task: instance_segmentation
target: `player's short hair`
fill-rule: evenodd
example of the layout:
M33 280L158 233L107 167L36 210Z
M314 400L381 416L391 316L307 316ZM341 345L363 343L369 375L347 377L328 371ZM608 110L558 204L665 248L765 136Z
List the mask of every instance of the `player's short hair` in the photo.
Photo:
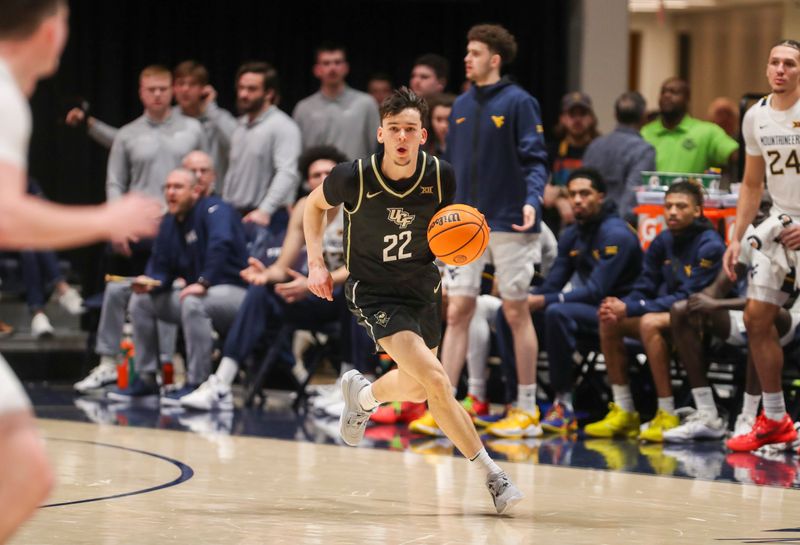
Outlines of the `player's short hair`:
M773 45L772 48L780 46L784 46L789 47L794 49L800 53L800 42L796 40L790 39L782 39Z
M264 92L274 90L277 95L279 91L279 79L277 70L269 63L262 61L249 61L242 64L237 71L236 78L237 83L243 74L250 73L255 73L263 76L263 86Z
M381 121L387 117L396 115L409 108L415 109L420 113L420 117L423 122L427 119L428 113L428 106L424 98L416 94L405 85L396 90L382 102L379 108L380 117Z
M671 194L677 194L675 193L690 195L694 200L696 205L702 208L704 202L703 187L698 182L686 180L682 180L672 184L668 189L665 195L665 197Z
M472 27L469 31L467 37L468 41L477 41L486 44L491 52L497 54L501 57L503 66L511 63L515 59L517 52L517 44L514 36L504 27L498 24L481 24Z
M316 146L309 148L302 153L298 160L298 169L303 180L308 178L310 166L315 162L319 160L329 160L337 164L347 161L347 157L339 150L335 146L325 145L323 146Z
M428 53L417 58L414 62L413 66L426 66L432 69L439 80L447 80L448 78L450 66L447 59L440 55L432 53Z
M29 37L37 30L44 19L55 14L60 6L66 5L66 0L0 0L0 40L17 40Z
M172 72L166 67L162 65L157 64L153 64L145 67L140 73L140 80L146 77L159 76L163 76L167 77L172 81Z
M346 61L347 57L347 52L346 48L343 44L331 41L322 42L315 50L314 55L315 64L318 61L320 53L342 52Z
M617 121L621 124L628 125L637 124L643 119L646 109L646 102L643 96L639 93L635 91L630 91L624 93L618 97L615 103L615 114Z
M566 185L569 186L570 182L576 179L588 179L591 183L591 187L596 191L605 194L607 191L607 185L601 173L594 168L586 167L582 167L572 171L569 176Z
M186 77L194 79L199 85L204 86L209 83L209 74L207 69L205 66L194 60L187 60L178 64L173 71L173 77L175 80Z

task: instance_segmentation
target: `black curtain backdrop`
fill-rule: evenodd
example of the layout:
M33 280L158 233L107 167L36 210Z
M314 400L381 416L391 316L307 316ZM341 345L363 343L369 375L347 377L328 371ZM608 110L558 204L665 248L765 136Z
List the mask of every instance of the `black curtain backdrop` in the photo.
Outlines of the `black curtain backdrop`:
M142 114L137 94L138 72L147 64L160 63L170 67L190 57L207 66L221 106L234 111L234 75L239 64L246 60L265 60L276 66L281 78L281 108L290 113L297 101L317 90L318 84L311 74L314 48L324 40L345 44L351 68L349 85L363 90L370 74L381 71L392 75L396 85L406 84L414 58L430 51L444 55L451 63L449 92L457 92L462 82L466 33L471 25L483 22L501 23L515 35L519 45L518 57L506 72L541 102L546 130L555 124L560 96L566 91L568 3L561 0L452 0L389 2L384 0L331 2L242 0L223 2L192 2L185 0L71 0L70 36L57 76L41 83L32 100L34 119L30 168L50 199L68 204L103 202L107 151L88 139L82 131L66 127L62 122L67 109L84 99L90 102L92 115L118 127ZM101 266L98 247L67 253L78 272L94 277Z

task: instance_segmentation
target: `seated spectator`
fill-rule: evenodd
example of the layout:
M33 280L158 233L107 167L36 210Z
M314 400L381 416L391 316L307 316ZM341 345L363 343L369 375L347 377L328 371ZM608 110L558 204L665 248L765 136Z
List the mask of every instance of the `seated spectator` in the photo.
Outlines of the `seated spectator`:
M691 117L688 113L690 90L688 83L680 78L672 77L663 82L659 99L660 114L658 118L644 126L641 131L642 137L656 149L656 170L664 172L683 173L701 173L712 167L724 167L736 160L739 144L716 124Z
M602 300L607 297L625 297L631 290L641 270L642 254L637 236L623 220L618 217L615 203L606 199L606 185L601 175L593 169L581 168L571 173L566 186L576 223L565 229L559 241L557 258L544 283L527 298L532 312L544 311L545 326L543 343L548 356L550 382L556 396L553 405L542 421L543 430L558 432L572 431L577 427L572 402L574 355L579 337L597 334L599 323L597 311ZM574 275L579 286L565 292L564 288Z
M429 106L429 113L425 125L428 129L429 138L425 145L426 150L431 154L442 157L446 150L446 137L449 130L449 118L452 107L456 97L451 94L444 93L431 96L427 101Z
M664 432L664 441L681 442L706 439L723 439L727 432L726 422L719 416L707 375L707 362L704 358L703 339L705 335L712 335L730 345L742 348L747 347L747 335L744 319L748 271L753 267L752 256L753 249L747 240L756 230L751 225L745 233L741 246L741 252L735 269L739 286L735 285L722 270L713 283L701 292L693 294L687 300L674 303L671 309L671 325L673 338L681 340L676 346L680 362L686 371L696 409L680 426ZM737 417L734 430L734 437L748 433L754 425L761 397L761 389L752 358L748 349L745 390L742 411ZM800 321L800 299L794 285L794 276L786 275L783 289L792 295L779 311L774 323L783 348L793 341ZM754 226L767 217L771 202L765 198ZM733 290L738 297L728 298Z
M571 172L582 166L584 154L590 142L598 136L597 119L593 111L591 98L587 94L579 92L565 94L561 102L561 112L555 132L556 141L548 145L551 179L544 192L544 208L553 209L558 213L555 217L552 213L544 215L553 232L558 233L560 229L574 221L565 188L566 182Z
M642 273L634 285L633 291L623 298L609 297L603 300L599 310L601 348L604 356L613 395L610 411L604 419L586 426L585 434L596 437L638 437L643 440L661 442L664 431L678 426L679 420L675 412L670 376L670 354L667 340L670 328L670 309L675 302L701 290L713 281L720 269L725 246L721 238L703 214L703 199L701 187L691 182L678 182L671 186L665 196L665 215L668 229L655 238L645 254ZM628 379L628 359L624 337L636 338L642 341L658 396L658 409L654 418L640 430L640 416L636 411Z
M117 363L129 301L133 292L130 283L120 282L118 283L108 283L105 288L96 338L95 352L100 358L99 364L83 379L74 384L74 389L80 394L85 394L117 382ZM200 151L192 151L183 158L182 166L195 174L204 195L208 196L214 193L216 174L211 158L207 153ZM176 326L159 319L158 326L159 350L162 363L172 360L177 332Z
M51 251L31 251L25 250L15 254L8 254L18 256L21 275L25 288L25 297L32 318L31 323L31 334L37 338L54 335L54 330L44 310L46 304L52 293L56 294L60 305L72 315L80 315L83 311L83 300L79 293L67 283L61 272L56 253ZM27 190L28 194L44 198L43 192L35 180L29 177Z
M655 170L655 149L640 136L640 130L643 124L646 105L644 98L638 92L625 92L615 101L615 113L617 125L613 132L597 138L590 143L583 157L583 165L597 170L605 180L607 189L605 200L615 202L620 217L633 224L637 223L633 209L636 205L636 189L641 183L641 172Z
M379 72L371 75L368 80L366 88L369 95L372 96L376 103L379 105L392 94L394 87L391 77L385 73Z
M327 263L332 272L336 286L334 302L312 297L306 288L306 277L294 269L304 248L303 215L306 198L302 198L293 208L284 242L278 259L268 267L255 258L250 258L248 267L240 273L250 285L225 340L219 369L195 390L185 394L179 401L183 407L198 410L233 410L232 385L242 365L268 331L269 326L281 320L299 324L297 329L307 329L344 318L350 319L344 304L343 284L347 277L343 252L343 214L340 206L331 210L328 215L324 249ZM301 157L300 165L313 189L319 186L337 163L345 161L346 157L336 149L328 146L309 148Z

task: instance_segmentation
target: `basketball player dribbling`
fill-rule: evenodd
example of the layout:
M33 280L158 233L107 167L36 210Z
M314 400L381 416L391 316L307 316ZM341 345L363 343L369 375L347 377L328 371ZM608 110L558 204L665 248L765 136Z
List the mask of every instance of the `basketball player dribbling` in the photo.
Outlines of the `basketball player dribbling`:
M792 219L787 227L779 225L780 233L775 240L764 240L765 244L756 251L765 257L766 261L750 269L744 319L748 337L748 343L762 389L763 412L758 416L751 432L728 439L727 446L733 451L753 451L767 444L792 443L798 436L786 407L782 385L783 353L775 325L775 318L795 286L785 289L784 280L787 274L795 275L786 259L787 253L800 251L800 159L797 154L800 138L800 42L784 39L770 50L766 74L772 93L761 99L748 110L743 120L742 129L746 149L745 166L737 207L735 232L723 259L724 270L733 281L736 277L734 269L739 257L741 239L757 213L766 177L768 191L774 203L769 216L758 229L769 223L781 224L782 214Z
M309 270L308 287L318 297L332 299L332 276L325 266L321 247L326 210L344 203L346 265L350 275L346 284L347 305L377 344L397 363L397 367L372 383L355 370L343 375L341 383L345 404L340 420L340 433L347 444L354 446L361 440L371 413L383 402L396 401L428 402L429 409L444 432L464 455L486 471L486 482L498 513L503 513L524 496L486 452L468 414L453 396L451 384L436 354L441 337L441 278L427 242L426 232L430 220L438 210L452 203L455 190L454 174L451 165L418 150L428 137L422 123L428 110L425 101L403 86L381 104L377 138L385 150L369 157L338 165L321 186L314 190L308 198L304 218Z
M26 97L32 94L38 79L54 74L67 37L68 8L66 0L0 0L0 247L6 249L59 249L116 237L152 236L156 231L161 209L157 202L133 195L107 205L91 207L69 207L53 204L26 194L27 176L27 151L31 127L31 113ZM30 403L21 385L4 359L0 355L0 543L4 543L46 497L52 485L53 478L40 436L35 428Z

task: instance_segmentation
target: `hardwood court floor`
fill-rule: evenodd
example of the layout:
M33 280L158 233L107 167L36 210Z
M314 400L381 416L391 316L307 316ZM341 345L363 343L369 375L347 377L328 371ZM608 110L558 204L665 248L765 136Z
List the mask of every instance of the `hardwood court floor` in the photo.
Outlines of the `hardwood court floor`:
M504 467L528 497L508 516L496 516L480 472L460 458L241 436L208 436L176 431L39 420L59 482L47 507L42 508L15 538L13 544L283 544L515 544L742 543L800 543L800 490L586 469L502 462ZM85 501L119 494L124 496L96 501Z

